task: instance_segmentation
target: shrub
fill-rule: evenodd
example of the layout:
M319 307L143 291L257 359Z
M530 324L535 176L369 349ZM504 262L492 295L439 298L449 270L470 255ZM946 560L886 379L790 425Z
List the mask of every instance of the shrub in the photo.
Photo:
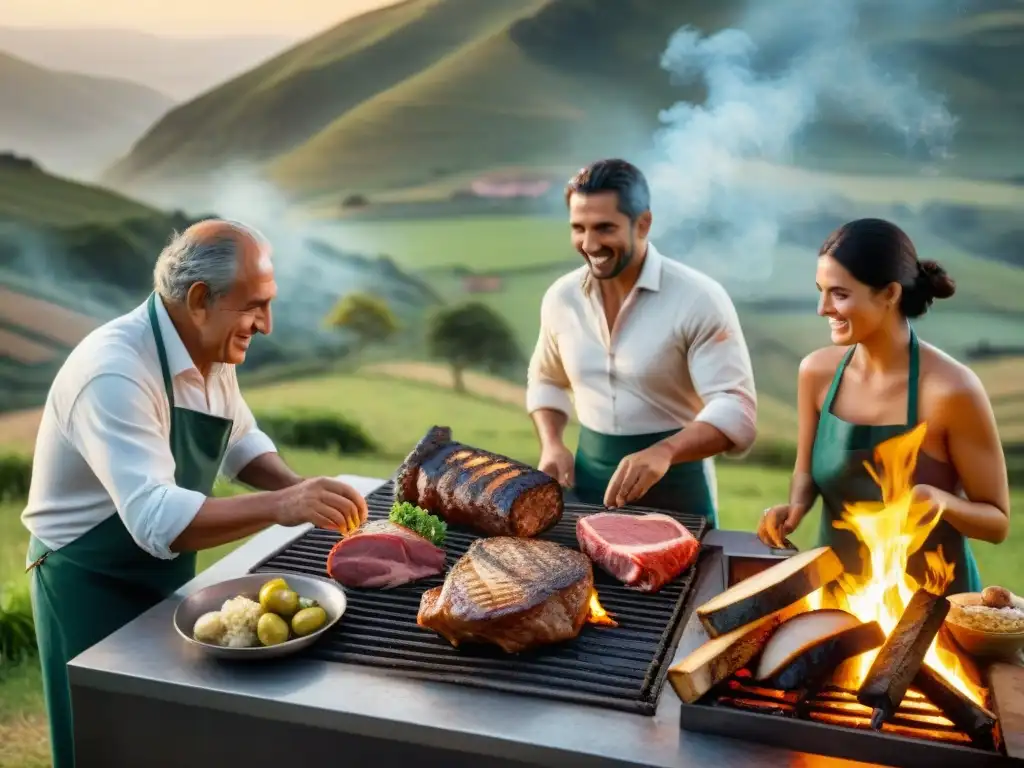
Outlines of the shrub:
M0 666L16 663L36 650L37 646L28 584L23 580L5 585L0 591Z
M19 501L27 498L31 479L32 467L31 457L20 454L0 455L0 502Z
M287 446L322 451L331 451L341 454L349 454L373 452L377 446L360 426L337 414L298 409L285 412L267 412L255 416L260 428L277 443Z

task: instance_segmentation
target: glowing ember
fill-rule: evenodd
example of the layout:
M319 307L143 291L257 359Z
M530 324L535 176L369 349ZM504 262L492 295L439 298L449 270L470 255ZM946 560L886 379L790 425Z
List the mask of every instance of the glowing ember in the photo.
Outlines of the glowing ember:
M589 613L587 618L587 622L592 624L611 627L617 627L618 625L609 615L600 603L597 591L592 590L589 601Z
M879 444L874 451L878 472L865 461L866 467L882 491L882 502L856 502L847 505L835 528L853 532L868 552L863 573L846 573L826 598L820 591L808 599L812 607L835 606L849 611L865 622L877 621L887 636L893 631L915 591L921 587L935 594L942 594L954 576L954 563L946 560L942 551L924 553L927 569L925 584L920 584L906 572L907 560L918 551L941 518L941 511L931 515L930 504L912 501L913 474L927 426L922 423L910 432ZM940 645L938 636L929 649L924 661L971 700L984 706L986 693L972 681L954 651ZM878 653L877 649L852 660L839 671L840 682L844 687L857 690Z

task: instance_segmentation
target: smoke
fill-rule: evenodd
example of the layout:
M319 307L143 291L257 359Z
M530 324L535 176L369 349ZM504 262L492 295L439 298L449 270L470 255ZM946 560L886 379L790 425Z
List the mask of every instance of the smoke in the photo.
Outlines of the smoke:
M912 71L901 69L895 61L884 63L865 40L867 22L874 30L908 28L942 0L902 0L898 4L876 0L774 0L770 3L754 2L739 26L708 35L687 26L674 33L662 57L662 65L676 84L703 83L707 94L703 104L680 102L660 114L664 126L656 137L658 159L650 172L657 236L667 239L675 256L728 282L731 288L754 290L772 275L782 237L788 223L830 210L843 218L856 218L830 190L816 183L813 173L788 178L783 168L796 160L812 129L820 132L826 120L838 147L852 125L862 134L895 138L903 154L940 161L947 156L956 123L940 96L923 90ZM833 128L840 121L847 127L839 136Z
M274 304L274 330L269 340L260 340L260 346L272 345L282 351L274 357L290 358L336 349L341 339L339 332L326 327L323 320L339 297L354 291L370 291L384 298L399 317L417 311L430 302L418 283L399 272L390 264L383 264L372 255L357 253L345 247L330 231L296 209L291 201L256 171L236 166L218 172L216 180L206 184L202 192L203 205L211 215L237 220L256 228L270 241L273 250L272 259L278 291ZM194 216L207 211L189 211Z

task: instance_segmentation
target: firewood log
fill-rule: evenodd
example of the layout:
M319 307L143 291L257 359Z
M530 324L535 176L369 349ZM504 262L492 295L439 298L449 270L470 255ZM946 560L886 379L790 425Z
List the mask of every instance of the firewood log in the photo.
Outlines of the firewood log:
M922 666L927 650L941 628L950 606L945 597L936 596L920 588L907 605L897 625L882 646L858 692L858 702L873 709L872 727L879 730L884 722L897 710L914 678Z
M736 584L697 608L698 617L710 636L717 637L766 618L792 605L840 576L844 566L830 547L822 547L794 555Z
M996 716L984 707L975 703L949 683L925 661L921 666L912 684L958 728L970 737L975 747L991 750L995 748L996 728Z
M714 687L748 664L761 650L774 630L780 625L784 614L777 614L705 642L668 671L668 680L681 700L686 703L693 703Z
M796 616L783 624L773 635L766 645L756 672L756 678L772 687L784 690L802 689L812 694L819 690L843 661L881 646L886 636L876 621L864 623L845 611L830 609L809 612Z

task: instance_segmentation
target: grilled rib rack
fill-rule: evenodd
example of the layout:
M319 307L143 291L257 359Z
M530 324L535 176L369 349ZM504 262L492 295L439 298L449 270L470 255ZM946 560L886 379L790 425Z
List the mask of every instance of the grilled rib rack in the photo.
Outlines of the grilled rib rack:
M620 626L612 628L587 625L575 640L512 656L489 646L463 645L456 649L443 639L415 624L422 593L443 582L443 575L389 590L346 588L348 603L345 617L306 652L308 658L382 668L406 676L653 715L681 629L681 619L697 564L653 595L635 592L595 567L595 586L602 604ZM326 576L326 555L340 537L337 533L313 529L254 567L251 572L279 572ZM605 511L604 507L567 502L562 520L540 537L578 550L575 528L578 517ZM479 535L450 525L445 545L449 569ZM370 520L387 518L393 502L393 482L389 482L366 497ZM703 516L658 511L676 518L700 541L708 525ZM626 507L625 512L643 513L656 511Z

